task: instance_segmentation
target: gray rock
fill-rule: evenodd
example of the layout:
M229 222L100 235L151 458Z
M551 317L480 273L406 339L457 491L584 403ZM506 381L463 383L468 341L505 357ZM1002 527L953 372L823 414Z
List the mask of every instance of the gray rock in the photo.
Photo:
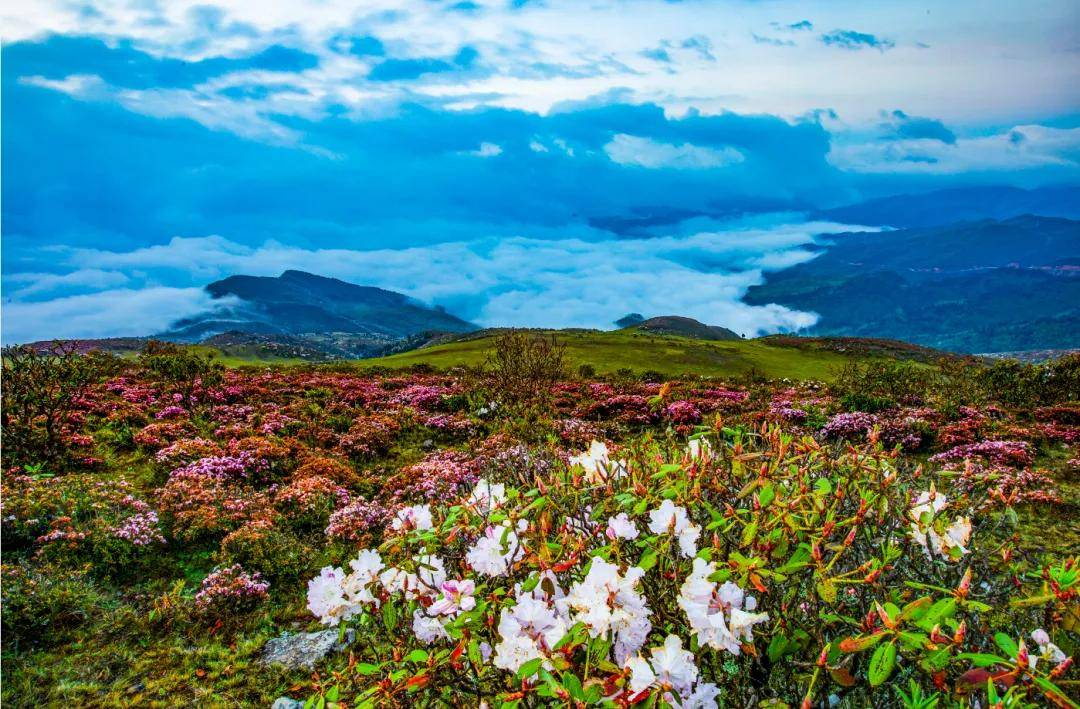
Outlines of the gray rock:
M351 629L346 630L343 640L339 643L338 630L331 629L317 632L293 634L287 632L267 642L259 661L265 665L281 664L290 669L304 668L310 670L321 660L333 652L339 651L351 644L355 636L355 631ZM284 705L278 709L286 709Z
M302 709L305 703L288 697L283 696L276 699L271 706L271 709Z

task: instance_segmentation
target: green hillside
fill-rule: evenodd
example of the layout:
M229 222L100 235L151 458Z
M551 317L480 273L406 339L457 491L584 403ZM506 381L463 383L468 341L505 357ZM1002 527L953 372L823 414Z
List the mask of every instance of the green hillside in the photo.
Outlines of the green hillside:
M753 370L766 376L780 378L830 380L838 369L855 357L861 359L931 359L934 353L930 350L876 340L857 341L808 338L761 338L752 340L710 341L647 333L632 328L618 331L537 331L544 334L554 334L566 347L571 366L592 365L598 373L612 373L625 367L639 373L651 370L671 376L687 373L705 376L737 376ZM362 366L406 367L425 363L440 368L481 364L493 338L490 334L384 357L357 361Z

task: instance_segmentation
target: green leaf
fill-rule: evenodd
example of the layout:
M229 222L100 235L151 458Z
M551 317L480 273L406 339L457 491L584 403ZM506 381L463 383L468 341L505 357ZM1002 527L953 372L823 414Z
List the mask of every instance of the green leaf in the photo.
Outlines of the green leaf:
M575 675L568 673L562 676L562 684L571 697L578 700L582 699L584 695L580 681Z
M648 548L642 555L637 565L644 570L647 571L656 565L658 561L658 552L652 548Z
M837 597L837 590L835 584L830 580L826 580L818 583L816 586L817 591L822 600L830 604L836 603Z
M757 535L758 527L757 521L755 521L744 528L741 540L741 546L747 546L751 545Z
M873 687L879 686L886 681L893 671L895 666L897 651L896 645L890 641L890 643L879 645L875 650L871 658L868 670L868 677L870 685Z
M1016 657L1019 651L1018 647L1014 640L1008 635L1002 632L999 632L994 635L995 644L1004 652L1007 657Z
M521 666L516 674L517 678L519 681L526 678L531 677L539 670L543 662L543 658L535 658L525 663Z
M384 625L388 631L392 632L395 628L397 623L396 609L393 603L386 603L382 609L382 616Z
M369 663L358 663L355 667L356 672L361 675L367 676L375 674L380 671L380 667L377 665Z
M422 649L415 649L408 654L405 659L408 661L416 663L423 663L427 661L429 657L428 653Z
M970 661L975 667L986 667L998 664L1009 664L1009 660L999 656L987 653L961 653L956 656L958 660L965 660Z
M933 604L931 596L924 596L905 605L902 609L900 615L900 620L918 620L922 618Z
M758 502L761 507L764 508L769 506L776 497L775 489L772 483L769 483L762 487L758 494Z
M921 627L927 630L932 630L934 626L939 624L943 621L954 616L957 608L957 604L955 599L950 597L941 599L933 604L918 620L917 624Z

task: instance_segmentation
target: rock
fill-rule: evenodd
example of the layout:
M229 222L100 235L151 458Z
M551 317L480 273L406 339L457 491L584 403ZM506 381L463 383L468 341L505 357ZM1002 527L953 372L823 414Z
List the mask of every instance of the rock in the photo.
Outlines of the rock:
M332 629L317 632L294 634L287 632L267 642L259 661L265 665L281 664L290 669L304 668L310 670L322 659L333 652L342 650L352 642L355 636L355 631L348 628L342 641L338 641L339 631Z
M276 699L271 706L271 709L302 709L305 703L288 697L283 696Z

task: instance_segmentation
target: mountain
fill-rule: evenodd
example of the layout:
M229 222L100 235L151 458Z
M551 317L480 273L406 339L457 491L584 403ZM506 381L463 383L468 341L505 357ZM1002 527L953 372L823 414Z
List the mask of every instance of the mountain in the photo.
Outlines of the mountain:
M815 212L814 217L843 223L911 228L948 225L953 223L986 219L1004 220L1026 214L1075 219L1080 219L1080 186L1045 187L1031 190L1005 186L986 186L950 189L920 194L895 195Z
M402 294L374 287L361 286L296 270L287 270L278 277L232 276L205 286L212 297L222 301L222 306L202 315L177 321L162 338L194 342L226 332L265 335L295 335L341 333L365 336L381 346L428 331L465 332L475 329L473 325L439 308L432 308Z
M768 276L765 284L750 288L744 300L750 304L776 303L821 315L820 320L808 333L819 335L893 338L957 352L989 352L1076 347L1080 340L1080 221L1024 215L1004 220L984 220L939 227L834 235L814 260Z
M676 336L711 341L740 340L740 336L731 330L720 326L707 325L691 318L679 316L660 316L647 319L624 328L651 334Z

